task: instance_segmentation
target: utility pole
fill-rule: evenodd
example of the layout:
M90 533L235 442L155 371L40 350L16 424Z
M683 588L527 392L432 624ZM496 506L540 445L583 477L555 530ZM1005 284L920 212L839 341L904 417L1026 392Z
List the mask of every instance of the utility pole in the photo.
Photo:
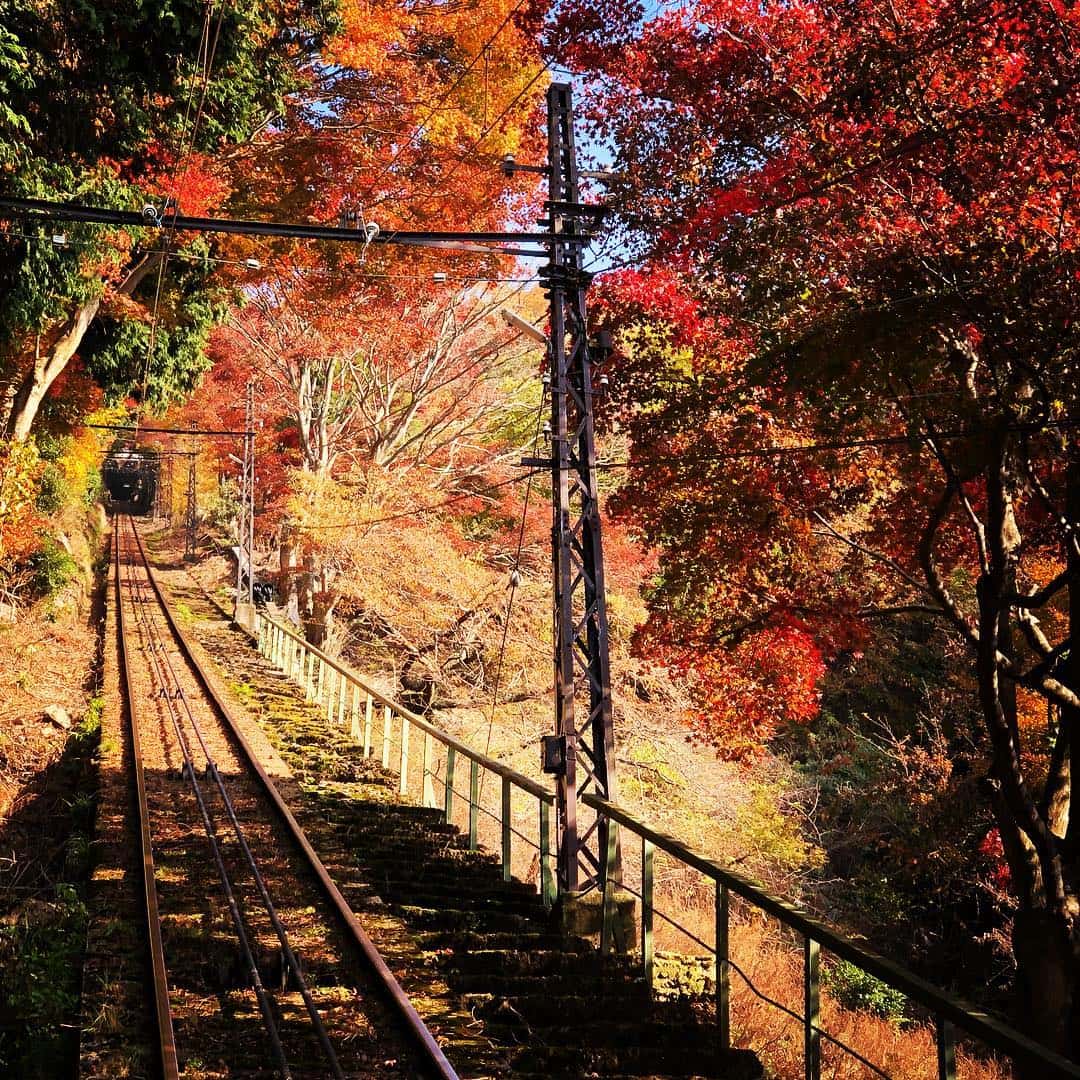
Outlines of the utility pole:
M597 209L580 204L571 86L556 82L548 88L548 217L541 223L550 229L549 262L540 272L550 301L551 428L552 434L554 612L556 736L544 739L544 768L557 776L558 848L557 871L564 902L602 885L609 827L589 812L581 814L580 795L590 792L615 801L615 761L607 620L593 417L593 364L607 354L606 342L589 342L586 313L586 293L590 278L583 268L584 237ZM622 881L617 855L613 867L614 885Z
M196 453L193 448L188 459L188 471L186 495L185 524L185 547L184 560L193 561L196 555Z
M173 456L165 457L163 473L159 471L159 479L161 483L161 497L162 515L171 529L174 516L173 503Z
M244 430L240 484L240 502L238 519L237 574L236 597L234 619L236 623L252 631L255 629L254 604L253 525L254 513L254 486L255 464L254 433L254 379L249 379L246 385Z

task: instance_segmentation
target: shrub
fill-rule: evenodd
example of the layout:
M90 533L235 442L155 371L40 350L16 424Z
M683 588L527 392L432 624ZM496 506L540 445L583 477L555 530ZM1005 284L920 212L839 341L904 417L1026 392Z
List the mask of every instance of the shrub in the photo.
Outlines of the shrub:
M33 587L38 594L45 597L53 595L65 587L77 573L77 565L69 553L51 537L46 537L44 544L31 558L30 562L33 573Z
M96 503L102 501L104 493L104 486L99 468L95 465L90 465L87 471L86 486L84 497L86 507L91 507Z
M35 504L38 511L47 514L53 514L60 510L69 497L70 493L69 486L60 468L56 464L50 463L43 469L39 480L38 491Z
M824 969L824 982L834 999L845 1009L865 1012L894 1023L904 1021L907 998L902 992L877 979L857 966L843 960L837 960Z

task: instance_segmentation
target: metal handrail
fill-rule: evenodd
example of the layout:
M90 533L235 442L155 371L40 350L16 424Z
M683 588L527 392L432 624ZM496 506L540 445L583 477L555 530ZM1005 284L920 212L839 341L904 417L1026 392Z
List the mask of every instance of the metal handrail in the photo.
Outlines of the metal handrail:
M838 932L800 906L768 892L762 885L697 851L681 841L650 826L625 809L598 796L586 793L580 799L601 817L617 823L643 840L643 957L650 984L652 961L652 849L660 849L714 881L717 891L717 1020L723 1040L730 1037L727 934L728 930L728 893L734 893L793 929L804 937L804 982L806 1015L801 1017L806 1029L806 1075L809 1080L820 1078L820 1036L833 1041L819 1026L818 990L819 984L818 956L821 949L847 961L902 993L931 1012L937 1026L938 1075L943 1080L955 1078L954 1026L1016 1061L1040 1065L1046 1077L1080 1078L1080 1067L1041 1045L1004 1022L956 996L951 995L885 957ZM605 896L605 923L615 918L610 888Z
M408 720L410 724L431 735L445 746L453 748L457 754L475 762L492 773L510 780L516 786L553 806L556 798L551 791L535 781L501 762L471 748L365 682L360 676L321 650L285 625L261 612L257 612L257 619L277 628L316 657L323 663L354 684L380 704L389 707L398 715Z
M501 821L503 874L509 880L511 835L522 835L510 824L510 787L515 787L538 801L538 844L530 844L540 851L540 892L546 906L552 906L557 888L552 864L551 819L556 797L550 789L503 763L472 748L367 683L361 676L305 639L301 634L261 611L256 611L254 640L262 653L288 675L296 675L313 700L323 702L327 670L337 674L337 686L332 690L326 685L325 704L328 720L336 713L341 722L351 712L352 730L359 737L358 697L354 696L351 708L346 704L343 688L347 683L366 698L363 721L363 743L366 755L372 753L373 706L376 702L384 711L382 760L389 767L390 717L397 717L401 721L400 794L406 793L410 731L413 727L425 735L423 774L426 804L427 779L438 779L431 769L430 739L445 747L448 785L444 780L444 815L450 823L453 811L452 773L458 755L470 762L470 794L466 798L469 810L469 847L477 847L477 820L480 812ZM502 782L502 818L497 817L479 805L476 780L481 768L499 777ZM311 661L304 660L296 672L294 662L283 654L284 642L291 642L290 649L300 648ZM317 678L314 673L314 660L320 664Z

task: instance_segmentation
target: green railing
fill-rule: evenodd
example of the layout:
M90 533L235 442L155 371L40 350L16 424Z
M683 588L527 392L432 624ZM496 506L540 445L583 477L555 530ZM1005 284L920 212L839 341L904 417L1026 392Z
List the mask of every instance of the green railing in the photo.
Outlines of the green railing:
M398 775L398 791L403 796L411 793L412 778L417 779L415 797L425 807L438 807L435 785L442 787L441 802L446 822L453 823L456 797L464 800L467 807L466 826L470 850L478 849L481 815L498 823L503 879L510 881L514 837L537 851L539 890L546 907L553 905L556 888L551 845L554 796L547 788L489 756L479 753L364 682L357 674L310 643L293 630L257 610L255 636L259 650L275 666L304 689L308 701L325 709L326 720L348 731L363 748L364 757L377 756L384 768ZM537 802L535 839L513 826L513 794L515 789ZM498 778L500 795L497 814L482 805L482 774L490 774ZM454 786L459 760L468 768L468 792L460 791ZM420 770L409 764L415 738L422 736Z
M645 981L652 988L654 969L654 926L658 918L715 957L715 1002L718 1039L725 1048L731 1044L730 1000L732 972L742 979L752 993L797 1021L803 1028L805 1079L821 1080L823 1042L828 1042L887 1080L890 1074L823 1028L820 1011L821 953L847 961L901 993L925 1010L936 1029L936 1075L939 1080L956 1080L956 1034L957 1030L1048 1078L1066 1077L1080 1080L1080 1067L1047 1050L998 1019L949 994L831 928L800 907L768 892L759 884L652 827L614 803L586 793L581 800L602 818L639 838L641 846L641 892L620 885L640 900L640 951ZM326 720L348 730L363 748L364 757L376 756L385 768L398 774L398 791L405 796L418 784L421 805L442 808L447 823L453 821L456 797L467 807L465 822L470 849L478 848L481 815L498 823L503 877L509 881L515 836L536 851L539 861L539 890L548 908L556 899L552 841L553 794L541 784L468 746L383 694L288 627L258 611L255 638L263 655L304 689L307 699L325 709ZM730 905L733 895L774 918L802 938L803 1012L797 1012L758 989L729 954ZM714 888L715 944L709 944L655 905L654 867L657 850L710 879ZM515 790L536 801L535 840L513 826L512 797ZM603 947L608 948L615 938L616 898L610 883L605 889ZM482 806L481 778L486 772L498 778L501 792L497 814ZM620 828L609 828L603 880L610 882ZM459 760L468 764L468 792L454 787ZM414 738L422 735L421 767L409 766Z
M937 1077L941 1080L956 1080L955 1031L959 1029L989 1048L1037 1070L1039 1078L1080 1077L1080 1068L972 1005L946 993L884 957L847 938L801 908L766 891L761 885L690 848L680 841L654 829L624 809L597 796L586 794L581 799L602 818L641 839L641 892L635 893L641 904L641 953L645 979L652 988L654 959L654 920L658 917L711 953L716 960L715 1001L718 1038L725 1049L731 1045L730 1002L731 972L738 974L752 993L799 1022L803 1026L805 1080L821 1080L823 1039L855 1058L875 1074L890 1080L889 1074L822 1028L820 1016L820 957L823 950L860 968L926 1009L936 1028ZM801 1015L763 993L732 960L729 948L730 898L733 894L776 919L802 937L804 1002ZM715 946L707 943L654 906L654 857L658 849L713 881L715 889ZM616 913L614 891L609 885L604 894L604 943L612 941ZM614 865L615 844L612 840L604 854L604 880L611 882L607 870ZM609 838L618 830L609 828Z

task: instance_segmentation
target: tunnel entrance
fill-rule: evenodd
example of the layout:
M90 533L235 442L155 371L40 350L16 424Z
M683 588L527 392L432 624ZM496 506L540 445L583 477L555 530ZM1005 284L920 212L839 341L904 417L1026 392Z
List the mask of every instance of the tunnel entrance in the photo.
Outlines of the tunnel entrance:
M154 504L160 468L160 459L156 450L149 448L138 448L132 442L118 442L110 451L102 466L102 476L109 507L116 511L144 516L150 512Z

